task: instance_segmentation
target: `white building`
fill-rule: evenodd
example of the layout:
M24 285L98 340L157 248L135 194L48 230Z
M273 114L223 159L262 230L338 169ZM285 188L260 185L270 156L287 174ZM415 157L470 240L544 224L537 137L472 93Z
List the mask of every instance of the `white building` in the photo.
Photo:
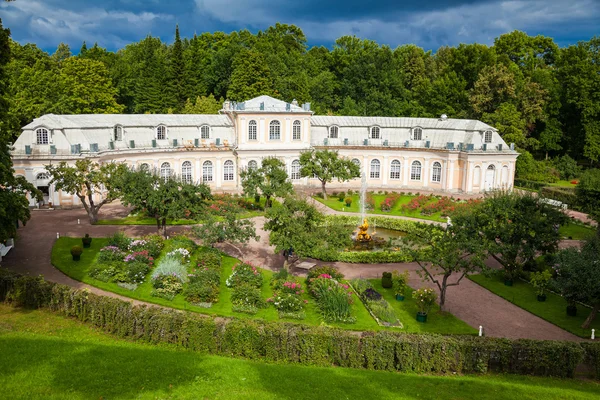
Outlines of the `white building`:
M299 172L299 152L313 148L338 150L340 155L352 159L366 175L369 187L391 190L433 191L455 193L477 193L500 188L512 188L517 153L502 140L496 129L479 121L450 119L443 115L439 119L423 118L317 116L310 111L310 104L287 103L267 96L261 96L242 103L226 102L218 115L61 115L47 114L25 126L12 151L15 173L23 176L45 193L45 202L63 206L78 205L78 199L70 194L55 191L49 183L50 177L43 167L47 164L89 158L99 162L120 161L137 168L155 168L162 174L176 173L189 180L206 182L215 191L241 191L238 170L259 163L263 157L276 156L285 161L292 182L301 187L319 186L317 179L301 178ZM334 181L329 187L360 188L360 178L342 184Z

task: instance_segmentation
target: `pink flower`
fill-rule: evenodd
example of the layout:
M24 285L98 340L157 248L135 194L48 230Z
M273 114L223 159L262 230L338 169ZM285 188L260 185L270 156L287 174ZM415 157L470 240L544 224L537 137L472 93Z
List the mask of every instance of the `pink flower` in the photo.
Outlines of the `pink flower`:
M308 300L305 299L304 302L306 305L308 302Z

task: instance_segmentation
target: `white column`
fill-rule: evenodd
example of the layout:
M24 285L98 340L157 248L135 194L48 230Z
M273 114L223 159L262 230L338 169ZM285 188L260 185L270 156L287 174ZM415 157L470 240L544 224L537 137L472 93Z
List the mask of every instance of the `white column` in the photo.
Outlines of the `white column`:
M447 167L448 163L445 159L444 161L442 161L441 181L441 189L444 190L447 186Z
M196 159L195 171L194 180L196 182L201 182L202 178L201 161L200 159Z
M446 190L451 191L453 188L453 178L455 165L453 160L449 160L448 165L448 177L447 181Z
M216 188L220 188L221 186L222 177L221 174L221 159L220 157L216 159L214 171L214 175L216 184Z
M473 187L473 174L474 166L473 162L469 161L467 165L468 167L466 173L466 183L467 193L472 193Z
M240 118L239 121L240 121L240 125L238 131L238 133L240 136L237 142L245 145L248 139L247 135L248 123L245 118Z
M382 184L383 186L387 186L389 173L389 169L390 167L388 163L388 157L386 154L383 158L383 161L381 167L382 178L383 176Z
M430 179L429 172L429 165L430 161L429 159L425 159L423 165L422 175L423 179L423 187L427 188L429 184Z
M289 119L291 118L286 118L285 121L285 143L291 143L291 135L292 135L291 131L292 125L292 121Z
M266 123L264 118L260 118L258 122L258 124L257 139L258 143L265 144L267 139L268 133L266 133Z
M310 118L305 118L302 125L303 134L302 135L302 142L306 144L310 144L311 143L310 126Z
M403 159L401 167L402 175L402 184L403 188L408 186L408 182L410 167L409 161L408 157L404 157L401 159Z

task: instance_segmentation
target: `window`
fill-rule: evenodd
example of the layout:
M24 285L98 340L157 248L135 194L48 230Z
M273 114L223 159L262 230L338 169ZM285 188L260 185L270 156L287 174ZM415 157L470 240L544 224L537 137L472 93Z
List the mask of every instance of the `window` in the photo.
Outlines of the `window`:
M291 179L293 180L297 180L301 178L300 171L300 164L299 160L294 160L291 165Z
M399 161L397 160L393 160L391 164L390 175L390 179L400 179L401 177L401 165Z
M248 169L251 170L256 170L258 168L257 163L256 161L252 160L248 162Z
M114 141L122 141L123 139L123 127L118 125L114 127L114 136L113 134Z
M48 130L44 128L40 128L36 130L36 136L37 140L36 143L40 145L50 144L49 143L49 139Z
M171 176L171 167L169 163L168 162L164 162L166 163L161 164L160 171L160 177L166 180Z
M202 125L200 129L201 135L201 139L209 139L210 137L210 127L207 125Z
M147 173L150 169L149 164L145 163L143 163L139 166L139 170L142 171L147 171Z
M484 134L484 143L491 143L492 141L492 131L490 130L486 130Z
M418 127L414 128L413 127L412 136L412 140L422 140L422 128Z
M276 120L270 122L269 131L269 139L272 140L280 140L281 136L281 129L280 122Z
M339 128L336 126L331 126L329 129L329 138L336 139L337 139L339 135Z
M421 180L421 163L418 161L414 161L411 166L411 180L417 181Z
M206 160L203 164L202 176L203 182L211 182L213 179L213 167L212 162Z
M254 120L250 120L248 126L248 140L257 140L257 122Z
M156 128L156 139L159 140L166 140L167 138L166 126L161 125Z
M293 132L292 139L295 140L301 140L301 124L299 120L297 120L293 122Z
M226 162L225 160L223 172L224 181L233 181L234 179L234 165L233 161L229 160L227 160Z
M380 139L380 128L378 127L372 127L370 131L370 138L373 139Z
M380 177L380 161L376 159L375 159L371 161L370 166L370 178L373 179L379 179Z
M181 176L183 181L187 183L192 183L192 163L189 161L185 161L182 165L181 172Z
M36 179L39 180L46 180L50 179L50 174L47 172L41 172L37 174Z
M441 165L439 162L435 162L433 163L432 172L432 182L441 182L441 176L442 170Z
M353 161L351 162L358 166L359 170L361 166L361 163L359 159L353 158L355 159L350 160Z

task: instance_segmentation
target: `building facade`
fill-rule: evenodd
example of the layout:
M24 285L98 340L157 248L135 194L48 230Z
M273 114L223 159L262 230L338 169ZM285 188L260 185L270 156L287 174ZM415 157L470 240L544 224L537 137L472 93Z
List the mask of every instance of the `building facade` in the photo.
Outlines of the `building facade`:
M44 165L65 161L71 164L80 159L90 158L98 162L123 162L133 168L154 169L163 176L176 174L189 181L207 183L214 191L241 192L239 169L258 166L264 157L276 156L285 162L291 182L300 187L319 187L319 180L300 176L299 153L311 149L331 149L358 164L366 176L369 187L389 190L430 191L454 193L480 193L491 190L512 188L518 153L505 143L494 128L479 121L450 119L445 116L428 118L315 116L310 109L310 104L287 103L267 96L261 96L241 103L225 102L219 115L108 115L44 115L24 127L12 150L15 173L23 176L44 192L44 202L59 206L78 206L78 198L54 189ZM329 187L360 188L361 178L343 183L333 182Z

